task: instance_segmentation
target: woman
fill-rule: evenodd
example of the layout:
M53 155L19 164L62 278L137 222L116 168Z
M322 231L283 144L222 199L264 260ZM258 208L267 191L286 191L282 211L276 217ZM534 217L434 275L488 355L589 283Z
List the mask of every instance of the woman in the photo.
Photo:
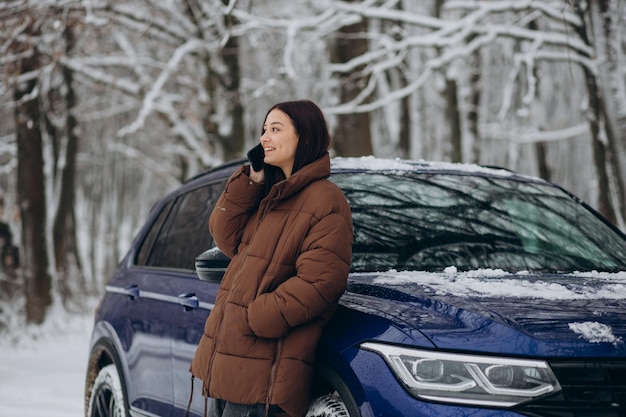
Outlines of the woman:
M330 136L322 111L310 100L278 103L267 112L260 141L263 148L265 168L255 171L247 164L231 175L209 219L209 229L217 245L231 260L220 287L214 307L206 322L204 332L191 365L191 374L203 380L203 395L212 399L211 416L271 416L279 410L293 417L303 417L307 412L316 347L324 326L330 319L346 286L351 259L352 229L351 213L345 197L339 188L327 179L330 174Z

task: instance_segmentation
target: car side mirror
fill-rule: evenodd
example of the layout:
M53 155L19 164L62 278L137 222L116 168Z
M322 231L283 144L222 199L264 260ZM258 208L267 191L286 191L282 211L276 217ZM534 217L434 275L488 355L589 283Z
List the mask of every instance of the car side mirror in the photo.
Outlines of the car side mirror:
M195 260L195 266L198 277L202 280L213 282L220 282L230 262L230 259L216 247L214 247L198 255Z

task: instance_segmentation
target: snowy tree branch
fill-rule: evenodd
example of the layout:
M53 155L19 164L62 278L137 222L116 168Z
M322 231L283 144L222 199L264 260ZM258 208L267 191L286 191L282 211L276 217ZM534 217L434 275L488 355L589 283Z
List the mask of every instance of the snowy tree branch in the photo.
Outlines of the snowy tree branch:
M136 83L130 80L115 76L93 67L87 67L83 65L80 60L77 60L64 56L60 58L61 63L74 71L91 80L100 84L108 85L125 93L133 95L137 95L140 90L140 86Z
M205 44L196 39L191 39L177 49L176 50L156 80L151 88L146 95L143 101L143 105L136 120L129 125L119 130L118 135L121 137L134 132L143 127L146 117L152 112L155 102L158 98L165 84L179 66L183 58L188 54L205 48Z
M170 188L174 188L180 185L180 182L166 169L158 169L163 166L138 149L121 143L107 143L107 150L111 152L115 152L123 155L130 159L132 159L149 171L153 173L160 178L162 178Z
M586 123L582 123L561 129L525 132L519 131L513 131L509 128L505 128L500 124L484 125L482 129L483 138L487 140L513 142L519 144L528 144L545 142L566 141L588 136L589 127Z

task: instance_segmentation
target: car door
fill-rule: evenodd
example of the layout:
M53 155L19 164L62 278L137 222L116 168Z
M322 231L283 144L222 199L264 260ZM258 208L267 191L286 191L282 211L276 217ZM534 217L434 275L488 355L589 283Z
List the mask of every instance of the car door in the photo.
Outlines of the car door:
M190 364L198 343L203 333L205 321L213 307L219 287L219 281L207 281L199 279L194 269L192 273L184 275L181 274L171 277L171 283L176 288L181 306L176 311L172 333L172 366L174 405L176 415L183 415L188 405L191 394L191 374L189 370ZM208 234L208 218L213 207L224 187L224 180L207 185L204 189L208 212L197 215L200 222L201 232ZM193 415L203 415L204 402L201 393L201 381L195 379L194 394L194 399L191 409ZM189 245L193 259L201 253L214 246L212 238L209 245L201 244Z
M198 281L194 268L195 256L211 246L211 239L207 225L208 217L214 204L214 199L211 186L200 186L177 196L165 205L143 240L130 270L132 277L124 290L133 307L124 313L131 323L129 329L133 334L131 347L127 354L129 378L128 390L129 406L133 412L149 415L169 416L174 414L174 393L178 386L172 373L172 339L173 329L178 327L176 321L179 313L201 309L205 303L198 303L192 287L183 283ZM208 309L204 310L204 316L208 315Z
M185 298L185 306L177 311L175 320L176 324L172 330L172 365L174 405L176 415L184 415L192 393L191 383L193 382L193 402L191 406L191 415L203 416L204 401L202 397L202 381L196 379L192 381L189 368L198 343L203 333L205 321L213 307L219 286L219 282L211 282L201 281L197 277L191 278L177 277L177 285L183 292L180 296Z
M106 304L112 308L106 315L120 340L121 353L124 357L126 386L129 406L133 415L153 415L166 416L172 414L172 379L169 363L171 352L171 323L168 317L171 302L167 298L168 271L152 267L145 262L149 254L149 248L162 230L166 230L174 204L173 200L162 207L150 225L147 235L136 258L142 260L120 269L106 287L108 296L115 297L115 301Z

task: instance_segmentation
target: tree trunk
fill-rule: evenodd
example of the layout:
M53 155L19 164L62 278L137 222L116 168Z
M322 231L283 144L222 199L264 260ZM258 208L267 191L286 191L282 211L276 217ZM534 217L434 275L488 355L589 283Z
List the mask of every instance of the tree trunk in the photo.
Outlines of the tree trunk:
M475 163L479 163L480 159L480 137L481 137L479 125L480 121L481 89L481 85L482 80L481 73L482 60L479 50L472 55L469 68L471 72L469 79L470 86L469 107L467 114L468 131L472 137L472 143L470 155L466 155L466 162Z
M444 73L446 86L443 95L446 105L445 116L448 126L448 139L450 143L449 160L452 162L463 162L463 140L461 128L460 115L458 101L457 82ZM440 19L444 2L443 0L435 0L433 7L433 16ZM441 48L436 48L438 56L442 54Z
M534 145L537 158L539 177L540 177L548 181L552 181L552 173L548 162L546 144L542 142L539 142Z
M446 77L446 89L445 93L446 105L446 117L449 127L449 138L451 146L450 157L450 162L463 162L462 141L462 136L460 118L457 95L457 85L456 81L450 78Z
M354 113L337 115L337 124L333 134L333 147L338 156L361 156L373 154L373 147L372 143L369 113ZM337 39L331 54L331 61L337 63L344 63L367 52L369 47L366 35L368 31L368 21L364 19L352 25L342 27L337 34ZM353 72L342 75L339 81L339 102L346 103L355 98L359 93L362 87L360 83L365 81L360 74L361 68L356 68Z
M63 74L64 86L66 90L65 97L66 124L65 128L66 146L61 148L64 153L65 165L62 167L58 205L53 226L53 238L56 267L58 274L60 294L64 302L71 297L72 293L71 279L79 277L72 277L71 271L80 271L80 265L78 253L75 220L75 193L76 159L79 140L77 133L78 123L74 114L76 101L73 83L73 72L65 66L62 70ZM75 43L75 39L71 19L66 24L64 35L66 46L66 55L70 55Z
M619 24L616 20L619 13L619 5L613 0L599 0L588 3L591 24L593 31L593 44L598 58L597 61L604 64L599 65L598 78L598 85L604 119L604 126L606 137L607 154L606 158L610 171L609 177L613 208L616 215L616 222L624 227L626 223L626 164L621 162L626 159L626 84L623 78L620 66L623 62L623 54L620 53Z
M529 112L533 115L532 118L538 121L539 128L542 129L550 124L546 119L546 106L544 97L546 94L541 87L541 83L537 82L536 98L529 105ZM537 163L538 176L548 181L552 181L552 173L548 158L548 145L544 142L538 142L533 145ZM528 29L535 31L540 30L537 20L532 20L527 25ZM532 69L533 77L540 81L541 78L541 73L535 65Z
M606 107L595 75L587 66L583 66L588 96L590 117L589 123L591 136L592 146L593 160L597 175L598 193L598 200L596 205L599 211L612 222L616 224L617 216L612 201L609 170L608 163L610 158L609 154L614 152L613 138L606 115ZM583 42L590 46L593 46L590 38L590 33L585 22L584 8L581 8L579 3L575 3L575 7L581 19L581 26L574 28ZM602 126L606 127L606 146L601 133Z
M406 97L401 100L400 130L400 135L398 143L398 157L403 158L410 158L411 131L410 130L411 126L410 111L410 97Z
M41 118L38 98L31 96L36 85L36 79L16 84L14 98L17 105L15 109L15 119L18 163L17 168L17 186L18 202L21 209L22 237L22 247L23 259L21 263L25 286L27 322L42 324L52 300L51 291L51 278L48 271L49 264L46 240L46 207L42 134L40 127ZM38 69L38 51L34 49L31 56L22 60L20 72L27 73Z
M225 90L227 99L228 112L231 118L232 126L230 130L230 135L220 138L225 150L225 161L240 156L244 145L245 134L244 123L244 110L240 98L239 90L241 73L239 59L239 43L238 38L231 36L226 44L222 54L224 63L228 71L222 78L222 86ZM232 22L228 21L229 26ZM229 20L233 17L228 17Z
M244 108L241 102L240 91L241 71L239 54L240 50L238 37L225 33L220 36L228 36L219 56L204 55L203 59L207 74L205 82L205 87L210 97L209 108L204 118L204 128L222 148L224 160L228 160L241 156L245 142ZM198 0L186 0L186 13L197 29L196 35L208 43L214 42L205 32L205 16ZM236 23L235 17L227 14L224 18L224 26L228 32ZM230 129L223 129L216 120L220 120L221 123L230 124ZM223 6L228 6L229 0L222 0ZM225 111L220 111L217 103L225 107ZM222 60L216 63L211 60ZM216 119L215 114L221 115Z

